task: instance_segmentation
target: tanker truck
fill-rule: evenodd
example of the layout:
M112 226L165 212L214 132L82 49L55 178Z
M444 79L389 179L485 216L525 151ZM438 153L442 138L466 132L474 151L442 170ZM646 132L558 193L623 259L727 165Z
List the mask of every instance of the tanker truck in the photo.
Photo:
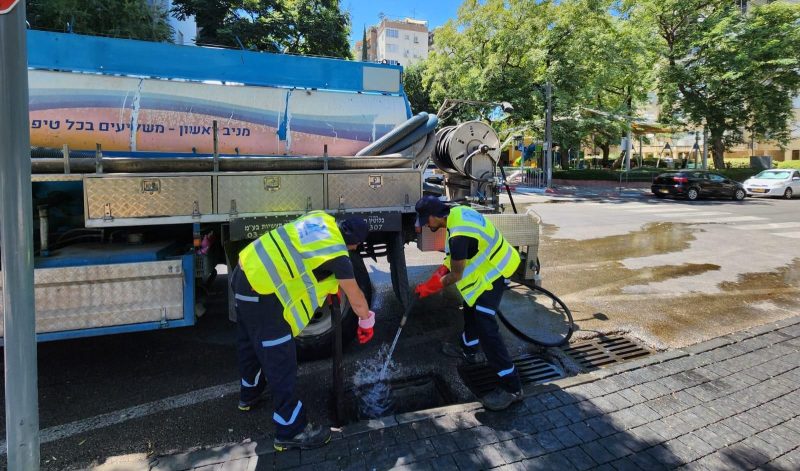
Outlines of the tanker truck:
M220 264L232 268L242 247L265 232L310 210L323 210L337 217L361 216L369 223L370 237L358 253L351 253L358 281L370 301L373 291L362 257L388 257L394 291L402 303L409 301L404 246L414 241L427 250L443 249L433 233L416 235L414 205L423 192L423 171L431 160L447 173L442 191L452 198L496 213L499 202L494 170L499 154L498 136L486 123L475 121L438 129L436 115L413 115L402 87L402 68L393 65L106 38L28 30L28 50L32 184L34 207L36 328L38 341L44 341L190 326L204 313L204 298ZM320 308L297 341L300 356L309 358L330 355L333 330L329 308ZM343 305L343 336L353 337L357 318Z

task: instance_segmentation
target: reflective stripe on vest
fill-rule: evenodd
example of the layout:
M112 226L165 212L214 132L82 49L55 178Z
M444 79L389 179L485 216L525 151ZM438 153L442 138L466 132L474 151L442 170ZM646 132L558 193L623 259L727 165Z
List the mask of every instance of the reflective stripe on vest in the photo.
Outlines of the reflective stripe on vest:
M472 258L467 260L462 278L456 285L468 305L473 306L480 295L485 291L491 288L493 282L501 276L510 277L516 270L520 262L519 253L507 242L493 225L478 212L470 208L459 206L451 209L447 222L448 237L464 236L473 238L478 241L478 251ZM445 258L445 265L450 267L450 255Z
M312 271L325 262L341 256L348 256L346 245L333 217L323 212L316 211L309 213L294 221L264 234L240 252L240 264L254 291L262 295L275 294L284 308L284 317L291 327L293 336L298 335L308 323L327 294L332 294L338 292L338 281L332 276L318 282Z

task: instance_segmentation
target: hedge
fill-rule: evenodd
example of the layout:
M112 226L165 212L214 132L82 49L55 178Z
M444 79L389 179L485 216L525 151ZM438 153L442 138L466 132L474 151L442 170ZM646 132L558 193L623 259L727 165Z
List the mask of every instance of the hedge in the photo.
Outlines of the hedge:
M612 170L593 169L571 170L553 170L553 179L586 180L621 181L635 182L652 181L654 177L660 174L678 171L679 169L672 170L648 168L635 169L628 172ZM757 174L761 170L749 168L733 168L721 170L712 170L713 172L718 173L736 181L743 181L753 175Z

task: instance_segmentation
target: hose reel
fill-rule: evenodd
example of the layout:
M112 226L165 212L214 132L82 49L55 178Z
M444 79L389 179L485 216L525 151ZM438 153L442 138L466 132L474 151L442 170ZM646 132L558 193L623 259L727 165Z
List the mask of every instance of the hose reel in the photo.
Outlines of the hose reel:
M478 121L471 121L454 126L443 127L437 133L437 143L433 156L434 163L444 172L462 176L472 180L485 180L488 175L492 175L500 154L500 141L495 131L488 124Z

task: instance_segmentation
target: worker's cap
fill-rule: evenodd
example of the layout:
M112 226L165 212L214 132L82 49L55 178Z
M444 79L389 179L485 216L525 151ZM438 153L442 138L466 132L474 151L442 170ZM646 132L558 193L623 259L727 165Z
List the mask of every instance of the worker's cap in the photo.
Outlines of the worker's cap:
M450 209L445 202L434 196L425 196L416 203L415 208L418 215L416 226L421 227L427 225L429 216L443 217L449 214Z
M347 245L356 245L360 244L366 240L369 230L367 223L362 217L351 217L338 223L339 228L344 240Z

